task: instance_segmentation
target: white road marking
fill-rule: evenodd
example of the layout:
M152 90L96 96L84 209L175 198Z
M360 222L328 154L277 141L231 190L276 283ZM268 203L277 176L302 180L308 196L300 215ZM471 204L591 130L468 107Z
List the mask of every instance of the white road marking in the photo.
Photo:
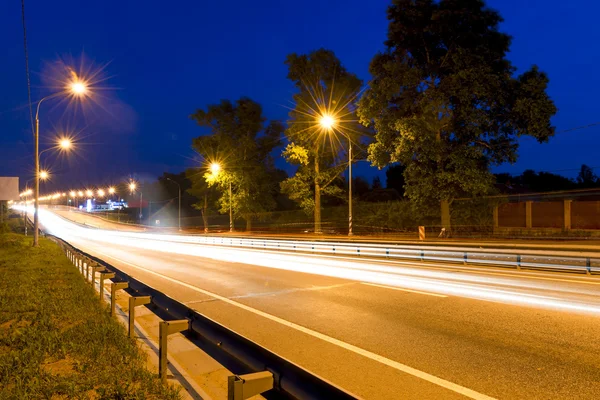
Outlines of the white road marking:
M420 291L407 289L402 288L376 284L365 282L361 282L361 284L371 286L389 289L408 292L426 295L437 297L445 298L449 296L439 294Z
M190 289L222 301L268 319L340 347L408 374L473 399L478 400L495 400L494 398L446 380L395 361L369 351L318 332L240 303L181 281L130 263L101 252L95 251L98 253L132 267L157 276L168 281L179 284Z
M333 289L346 286L355 285L358 283L356 282L346 282L348 283L337 284L326 286L314 286L303 288L295 288L279 290L268 292L261 292L251 293L243 295L234 296L228 297L231 299L252 298L257 297L261 297L281 295L292 293L308 291L317 291Z

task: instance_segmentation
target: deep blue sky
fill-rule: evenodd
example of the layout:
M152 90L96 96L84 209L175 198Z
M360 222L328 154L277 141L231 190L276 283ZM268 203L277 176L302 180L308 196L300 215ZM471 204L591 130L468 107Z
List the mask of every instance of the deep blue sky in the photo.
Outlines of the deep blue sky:
M68 182L75 186L115 183L131 175L152 177L165 171L178 172L194 164L190 141L202 131L187 117L195 110L225 98L232 99L248 96L261 103L268 118L285 120L292 89L286 78L285 57L292 52L305 52L322 47L332 49L349 70L368 80L368 65L373 55L383 48L387 27L385 12L389 0L306 0L301 2L272 0L210 2L206 1L57 1L26 0L27 24L34 100L47 94L48 64L60 57L79 57L82 53L99 64L110 62L104 71L110 77L108 84L115 89L103 106L109 111L86 110L86 118L72 117L50 103L42 110L42 146L46 146L54 131L63 128L81 131L78 155L53 161L54 185L64 186ZM564 1L552 0L489 0L488 5L500 11L505 20L501 29L514 37L510 58L521 71L535 63L550 76L550 94L560 110L553 121L559 131L600 121L598 98L600 53L596 51L600 33L596 26L600 4L593 0ZM32 174L31 145L23 55L20 1L10 0L0 4L0 33L3 55L0 65L0 176L18 175L23 179ZM573 177L582 163L600 167L597 157L600 130L598 126L555 136L548 144L540 145L531 140L522 140L519 161L514 165L503 166L497 170L518 173L528 168L555 171ZM361 162L358 174L372 177L378 172Z

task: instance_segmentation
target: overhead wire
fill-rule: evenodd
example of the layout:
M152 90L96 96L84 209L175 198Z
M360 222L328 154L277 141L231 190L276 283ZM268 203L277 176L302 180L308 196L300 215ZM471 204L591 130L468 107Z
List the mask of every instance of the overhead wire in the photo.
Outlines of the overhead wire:
M30 119L31 128L32 136L35 136L32 105L31 89L31 85L29 65L28 49L27 42L27 36L25 14L25 4L24 0L21 0L21 8L22 20L24 45L25 65L27 84L28 99Z

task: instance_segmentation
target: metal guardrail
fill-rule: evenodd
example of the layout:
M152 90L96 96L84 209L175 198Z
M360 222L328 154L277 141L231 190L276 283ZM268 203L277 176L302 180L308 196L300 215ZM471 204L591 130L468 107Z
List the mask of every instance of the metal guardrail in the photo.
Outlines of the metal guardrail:
M328 242L318 241L265 239L215 236L171 235L122 232L112 232L116 235L142 239L148 235L153 239L182 243L224 246L239 248L245 248L331 255L429 261L439 261L466 264L512 267L518 269L533 269L550 270L590 274L600 272L600 258L541 255L534 252L509 253L469 250L438 250L426 247L363 243Z
M175 319L188 322L188 329L198 335L222 356L232 358L246 369L257 373L268 371L273 377L273 390L286 396L298 399L324 399L343 400L356 399L357 397L323 378L314 374L289 360L263 347L251 340L190 308L100 259L78 249L58 237L46 235L59 244L67 254L83 258L85 262L80 259L74 263L84 275L92 271L92 281L96 269L115 274L115 282L127 282L127 290L136 296L148 296L153 306ZM229 384L234 393L246 393L256 385L256 373L233 378ZM249 390L239 388L240 380L248 384ZM240 396L233 396L230 390L230 398L237 400ZM259 386L265 377L260 376ZM84 272L84 263L87 263ZM111 304L111 309L115 306Z

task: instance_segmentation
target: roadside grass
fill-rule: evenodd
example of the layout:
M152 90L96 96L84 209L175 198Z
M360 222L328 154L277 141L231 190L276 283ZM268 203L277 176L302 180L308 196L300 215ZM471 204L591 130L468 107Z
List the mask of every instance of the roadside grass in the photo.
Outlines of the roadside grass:
M168 400L180 398L178 389L172 386L163 386L157 376L146 369L146 356L126 334L124 327L109 315L106 305L100 303L98 295L71 264L56 244L41 237L39 249L31 247L31 238L13 233L0 234L0 361L0 399L163 399Z

